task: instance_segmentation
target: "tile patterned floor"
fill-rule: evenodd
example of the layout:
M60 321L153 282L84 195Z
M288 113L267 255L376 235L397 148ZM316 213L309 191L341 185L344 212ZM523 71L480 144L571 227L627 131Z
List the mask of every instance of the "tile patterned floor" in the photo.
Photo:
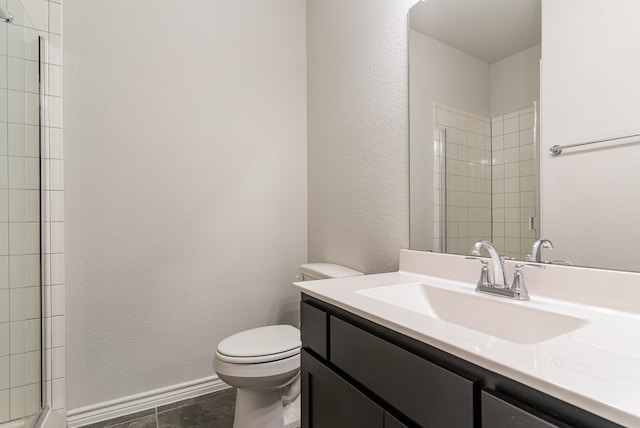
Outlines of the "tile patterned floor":
M89 425L83 428L195 428L199 427L216 428L232 428L234 416L235 400L235 389L227 389L222 391L171 404L102 422Z

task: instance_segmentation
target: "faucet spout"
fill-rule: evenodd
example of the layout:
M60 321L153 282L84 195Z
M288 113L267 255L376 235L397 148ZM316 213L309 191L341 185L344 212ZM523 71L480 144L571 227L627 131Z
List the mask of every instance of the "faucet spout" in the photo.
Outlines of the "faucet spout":
M493 287L498 288L507 288L505 277L503 261L496 248L490 241L484 240L480 240L474 244L469 253L475 256L480 256L480 251L483 247L489 252L493 267L494 282Z
M533 245L531 254L527 255L526 259L527 261L540 263L542 262L541 255L541 248L550 249L555 248L550 240L541 238L535 241Z

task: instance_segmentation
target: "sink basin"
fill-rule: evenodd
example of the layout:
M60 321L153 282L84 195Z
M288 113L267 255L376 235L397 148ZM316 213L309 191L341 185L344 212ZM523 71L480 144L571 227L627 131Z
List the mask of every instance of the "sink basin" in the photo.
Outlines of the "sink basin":
M484 295L477 293L468 293L421 284L406 284L380 287L356 291L357 293L395 306L449 322L515 343L524 344L535 344L570 332L586 324L587 320L557 313L528 307L526 302L516 302L497 297Z

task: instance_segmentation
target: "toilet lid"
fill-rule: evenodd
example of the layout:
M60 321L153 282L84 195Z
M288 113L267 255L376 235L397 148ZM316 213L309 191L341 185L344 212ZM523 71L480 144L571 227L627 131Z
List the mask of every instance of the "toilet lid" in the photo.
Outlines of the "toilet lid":
M273 325L271 326L261 327L244 331L228 337L219 343L217 349L218 358L224 361L239 363L254 363L279 360L299 353L301 345L300 336L300 331L296 328L289 325Z

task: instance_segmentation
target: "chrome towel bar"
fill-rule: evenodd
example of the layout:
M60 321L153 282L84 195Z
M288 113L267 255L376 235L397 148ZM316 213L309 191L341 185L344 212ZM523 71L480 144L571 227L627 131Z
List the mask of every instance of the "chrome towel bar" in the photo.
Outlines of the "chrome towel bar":
M563 149L568 148L586 145L606 142L624 139L636 137L640 137L640 134L633 134L629 135L598 140L567 145L562 146L556 145L549 148L552 156L557 156L562 154Z

